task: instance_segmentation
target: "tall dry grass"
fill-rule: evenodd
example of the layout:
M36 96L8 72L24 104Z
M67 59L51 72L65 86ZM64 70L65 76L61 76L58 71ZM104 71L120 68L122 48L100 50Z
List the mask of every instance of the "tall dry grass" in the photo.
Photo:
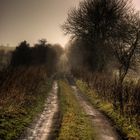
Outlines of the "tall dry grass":
M43 79L47 78L47 74L46 69L42 66L37 67L31 66L33 67L19 67L15 69L7 69L6 71L2 72L1 71L0 84L0 115L2 115L1 117L5 115L6 116L13 116L20 113L26 113L25 109L23 108L26 106L30 106L34 103L36 99L35 97L37 93L36 91L43 80Z

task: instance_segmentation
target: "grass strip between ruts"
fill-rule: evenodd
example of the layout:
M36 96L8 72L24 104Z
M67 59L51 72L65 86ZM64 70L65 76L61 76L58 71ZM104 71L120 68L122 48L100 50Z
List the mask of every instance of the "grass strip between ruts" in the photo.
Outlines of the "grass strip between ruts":
M58 140L93 140L93 129L91 124L88 118L81 107L80 106L76 98L72 89L68 84L66 81L59 81L59 91L60 107L62 118L61 126L59 135Z

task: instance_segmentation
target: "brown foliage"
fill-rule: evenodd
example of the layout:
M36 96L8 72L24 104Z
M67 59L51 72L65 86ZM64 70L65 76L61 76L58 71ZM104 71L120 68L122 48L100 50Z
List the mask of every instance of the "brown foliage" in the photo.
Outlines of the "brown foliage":
M2 78L0 79L4 81L1 81L0 90L0 97L1 95L0 102L0 115L11 115L11 117L17 114L21 113L26 113L25 110L25 108L26 106L31 107L36 101L36 96L37 92L36 92L39 87L39 86L43 80L43 79L47 78L46 70L47 69L43 67L45 66L41 66L37 67L34 66L30 67L19 67L15 69L10 69L4 72L3 73L3 80Z

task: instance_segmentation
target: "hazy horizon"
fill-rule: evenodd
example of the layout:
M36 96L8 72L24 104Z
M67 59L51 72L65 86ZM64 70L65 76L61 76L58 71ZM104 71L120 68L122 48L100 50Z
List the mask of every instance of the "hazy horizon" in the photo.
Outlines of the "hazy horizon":
M5 45L9 44L11 46L15 46L20 42L24 40L26 40L32 45L36 43L39 39L45 38L49 41L48 42L53 44L58 43L62 45L63 46L65 46L68 41L68 37L64 36L63 32L60 27L66 19L68 11L71 7L77 6L80 0L39 0L41 1L35 0L5 0L0 0L0 8L2 12L0 14L1 19L0 26L0 46L1 44ZM135 6L137 10L140 10L140 0L133 0Z

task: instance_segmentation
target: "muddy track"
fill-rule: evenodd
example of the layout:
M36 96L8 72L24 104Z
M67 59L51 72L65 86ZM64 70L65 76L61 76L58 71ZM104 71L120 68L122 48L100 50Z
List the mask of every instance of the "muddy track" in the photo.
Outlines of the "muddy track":
M51 91L48 96L44 105L44 109L43 111L37 118L32 125L28 128L27 129L24 134L19 140L52 140L56 139L60 126L60 120L58 94L58 85L56 81L53 84L52 90ZM81 93L81 92L77 87L72 79L68 79L69 84L72 88L77 99L79 103L84 110L86 114L89 118L90 119L93 126L95 136L94 139L97 140L121 140L116 130L115 130L110 122L107 117L106 117L99 111L90 104Z
M58 86L56 80L53 84L52 89L47 98L44 105L44 109L42 113L38 116L34 123L28 128L27 129L26 131L20 140L47 140L54 139L54 134L52 133L55 133L54 127L59 127L55 125L57 124L53 124L55 123L59 116L58 114L59 110L58 103Z
M94 131L95 136L95 140L121 140L121 138L114 127L112 125L110 121L106 116L91 105L87 99L81 94L81 92L74 83L74 80L73 82L71 78L70 80L68 80L69 83L72 88L79 103L84 110L85 112L88 116L92 123Z

